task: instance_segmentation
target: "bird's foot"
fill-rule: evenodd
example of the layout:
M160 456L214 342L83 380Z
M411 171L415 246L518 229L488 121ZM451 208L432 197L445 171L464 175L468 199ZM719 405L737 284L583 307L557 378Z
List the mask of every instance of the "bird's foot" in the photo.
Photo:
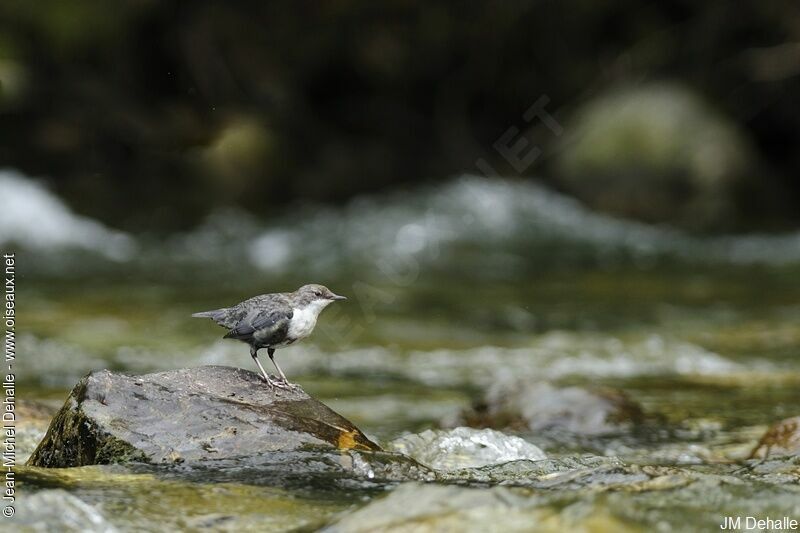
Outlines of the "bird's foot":
M268 375L264 375L260 376L262 380L270 389L270 390L274 390L281 385L279 381L271 379Z
M271 377L267 374L261 376L261 379L268 385L270 389L277 392L278 388L280 390L295 391L301 389L299 385L290 382L284 377Z
M287 378L283 375L281 375L280 378L276 378L277 380L276 382L277 386L283 389L296 391L301 389L299 385L289 382Z
M296 384L288 382L288 380L279 380L274 383L279 389L295 391L300 389L300 386Z

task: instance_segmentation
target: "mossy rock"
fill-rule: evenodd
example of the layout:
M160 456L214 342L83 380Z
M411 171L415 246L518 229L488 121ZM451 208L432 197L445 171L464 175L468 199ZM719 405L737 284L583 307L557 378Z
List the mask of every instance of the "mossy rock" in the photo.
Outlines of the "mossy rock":
M496 384L487 391L485 397L463 411L452 424L472 427L539 432L553 430L582 435L597 436L617 433L628 430L643 423L645 416L641 407L620 390L601 387L555 386L545 382L528 382L523 380Z
M66 467L134 461L163 463L244 457L269 452L282 452L319 447L370 451L380 449L349 421L300 389L271 391L255 373L229 367L208 366L137 376L130 376L105 370L89 374L76 385L29 460L28 465L47 467Z
M754 156L755 149L740 125L717 111L697 93L682 85L656 83L608 92L589 102L576 112L573 121L566 126L563 147L557 158L556 173L560 186L594 209L651 223L671 223L693 230L732 230L743 215L739 191L753 189L759 183L759 195L770 185L761 179Z

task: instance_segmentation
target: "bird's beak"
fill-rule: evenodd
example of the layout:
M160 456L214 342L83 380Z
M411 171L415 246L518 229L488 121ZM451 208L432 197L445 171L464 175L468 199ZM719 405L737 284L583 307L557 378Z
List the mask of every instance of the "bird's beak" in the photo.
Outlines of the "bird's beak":
M332 300L336 301L343 300L347 300L346 296L336 295L335 294L332 296Z

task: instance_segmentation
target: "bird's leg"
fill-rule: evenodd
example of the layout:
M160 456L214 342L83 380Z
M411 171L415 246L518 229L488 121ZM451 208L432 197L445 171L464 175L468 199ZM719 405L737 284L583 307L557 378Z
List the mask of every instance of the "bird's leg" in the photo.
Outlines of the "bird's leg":
M258 349L251 346L250 351L251 356L256 363L261 372L262 375L267 383L271 389L275 388L276 384L269 376L261 364L257 356Z
M283 384L290 387L294 387L289 382L285 375L278 365L274 358L275 348L268 348L268 354L280 376Z

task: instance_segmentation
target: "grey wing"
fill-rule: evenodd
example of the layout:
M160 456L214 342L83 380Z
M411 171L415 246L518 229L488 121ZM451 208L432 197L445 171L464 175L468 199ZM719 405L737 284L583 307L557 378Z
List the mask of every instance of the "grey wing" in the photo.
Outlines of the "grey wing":
M277 332L288 328L289 322L293 315L293 311L290 308L267 311L268 310L256 310L244 316L224 337L241 340L247 340L251 338L256 331L261 332L259 337L267 338L271 337L270 331Z

